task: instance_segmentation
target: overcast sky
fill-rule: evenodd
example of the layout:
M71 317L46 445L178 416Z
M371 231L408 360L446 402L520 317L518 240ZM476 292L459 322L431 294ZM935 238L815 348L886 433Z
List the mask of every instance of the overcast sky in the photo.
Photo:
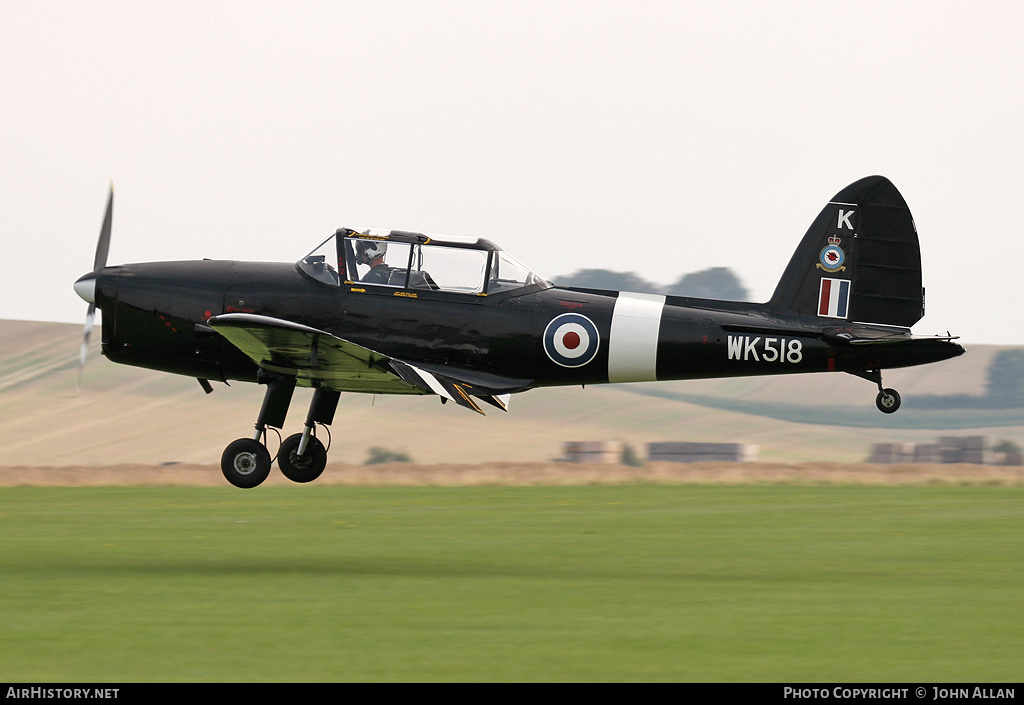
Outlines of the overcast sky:
M1024 344L1021 286L1024 247L1018 227L1024 181L1024 2L557 2L384 2L0 1L0 239L5 253L0 318L82 322L87 308L70 287L91 266L109 182L117 189L110 263L204 258L296 261L338 226L375 227L487 237L548 278L586 268L617 268L666 285L688 272L721 265L733 269L757 301L767 300L807 226L830 197L858 177L879 173L892 179L909 203L920 233L928 311L915 333L953 332L969 343Z

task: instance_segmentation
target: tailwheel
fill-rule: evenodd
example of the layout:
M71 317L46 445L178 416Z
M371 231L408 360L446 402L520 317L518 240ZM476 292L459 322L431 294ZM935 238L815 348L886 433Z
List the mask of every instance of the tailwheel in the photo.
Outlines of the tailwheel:
M245 489L255 487L262 483L268 476L271 468L271 458L265 446L257 440L243 438L235 441L228 445L222 455L221 464L222 472L227 480L234 486Z
M318 478L326 467L327 459L327 451L323 444L314 436L309 436L304 452L300 455L298 451L304 434L299 433L288 437L282 443L278 453L278 464L283 474L290 480L300 483L308 483Z
M889 388L885 388L880 390L876 398L876 405L879 410L884 413L891 414L898 410L901 404L901 398L899 394L895 389Z

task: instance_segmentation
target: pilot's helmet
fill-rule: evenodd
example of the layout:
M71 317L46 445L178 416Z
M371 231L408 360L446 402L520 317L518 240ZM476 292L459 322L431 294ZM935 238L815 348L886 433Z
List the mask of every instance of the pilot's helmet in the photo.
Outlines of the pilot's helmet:
M363 264L367 264L380 257L383 257L387 250L387 243L382 241L373 241L361 240L356 243L357 262Z

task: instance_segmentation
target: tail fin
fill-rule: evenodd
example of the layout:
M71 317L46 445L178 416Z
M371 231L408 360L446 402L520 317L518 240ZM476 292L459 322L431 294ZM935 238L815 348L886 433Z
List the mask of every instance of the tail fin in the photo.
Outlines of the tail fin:
M805 315L910 327L924 315L924 292L922 287L920 249L915 225L905 201L894 185L884 177L872 176L860 180L843 189L824 207L799 244L770 301L771 306Z

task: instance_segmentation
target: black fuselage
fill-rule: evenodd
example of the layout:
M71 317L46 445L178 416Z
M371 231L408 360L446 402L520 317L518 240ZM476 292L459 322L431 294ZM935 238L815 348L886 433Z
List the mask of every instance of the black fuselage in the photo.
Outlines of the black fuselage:
M869 345L850 345L840 328L824 330L819 319L771 309L770 305L531 285L512 292L481 295L428 291L413 292L350 282L342 286L328 286L307 276L294 264L206 260L128 264L99 271L95 301L103 313L103 352L115 362L211 380L256 380L258 365L204 324L210 317L225 313L251 313L301 323L398 359L522 381L529 387L831 371L861 372L934 362L963 353L960 345L940 339Z

